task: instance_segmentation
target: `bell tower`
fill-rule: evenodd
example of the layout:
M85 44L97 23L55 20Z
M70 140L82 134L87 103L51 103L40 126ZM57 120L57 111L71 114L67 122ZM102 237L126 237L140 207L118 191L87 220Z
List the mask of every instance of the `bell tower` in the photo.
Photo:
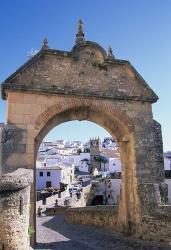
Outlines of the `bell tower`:
M101 167L100 162L100 139L98 138L93 138L95 139L90 139L90 173L91 171L91 174L96 167L99 171Z

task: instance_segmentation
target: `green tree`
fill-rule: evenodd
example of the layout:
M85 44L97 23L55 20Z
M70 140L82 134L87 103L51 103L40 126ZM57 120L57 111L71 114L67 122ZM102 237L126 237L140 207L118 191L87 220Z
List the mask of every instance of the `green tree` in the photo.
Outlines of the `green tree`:
M99 156L95 158L96 163L97 162L100 162L100 170L101 168L101 163L104 163L104 171L105 169L105 164L109 162L108 161L105 157Z

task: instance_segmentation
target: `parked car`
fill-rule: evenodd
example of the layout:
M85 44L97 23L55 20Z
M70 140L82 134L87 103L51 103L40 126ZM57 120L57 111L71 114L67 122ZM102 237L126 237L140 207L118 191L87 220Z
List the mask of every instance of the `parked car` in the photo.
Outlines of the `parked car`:
M82 190L82 186L79 184L73 184L75 185L71 185L69 188L69 193L74 193L83 191Z
M70 187L69 189L69 193L71 193L75 192L74 187Z
M74 192L78 192L79 188L77 187L73 187L73 190Z

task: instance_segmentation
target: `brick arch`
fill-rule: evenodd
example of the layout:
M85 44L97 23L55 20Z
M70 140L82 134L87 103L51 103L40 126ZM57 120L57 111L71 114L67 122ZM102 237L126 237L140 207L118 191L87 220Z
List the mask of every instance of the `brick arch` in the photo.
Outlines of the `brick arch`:
M134 201L135 206L133 207L138 207L139 200L138 198L136 184L136 176L134 135L134 125L132 119L128 116L124 110L117 106L113 103L109 101L103 100L96 100L85 98L80 98L62 98L52 106L51 106L44 112L38 117L34 125L36 131L36 135L34 143L35 147L35 153L37 153L38 147L46 134L54 127L64 122L74 120L88 120L96 123L101 126L105 129L110 133L112 137L116 136L116 138L119 143L120 147L120 151L122 166L122 185L118 216L122 230L129 230L127 227L129 220L133 223L138 221L139 217L138 210L135 211L132 207L132 201ZM127 180L129 175L129 181Z
M57 103L54 105L50 107L40 115L39 116L35 122L35 128L38 132L39 131L56 115L70 110L75 110L83 108L88 109L95 112L100 112L112 117L113 117L125 126L132 133L134 129L134 125L131 119L126 113L127 112L118 107L114 106L115 105L108 101L100 101L102 100L96 101L88 99L78 98L66 98L68 99L61 100Z
M36 134L34 138L34 145L35 159L40 144L49 131L61 123L73 120L87 120L96 123L108 131L112 137L116 137L117 140L120 146L120 151L122 166L122 182L121 197L120 199L118 216L123 232L130 229L127 227L129 220L133 223L138 221L139 216L138 211L133 210L138 206L139 200L137 195L136 180L135 152L134 137L134 125L132 119L128 116L124 110L119 107L114 105L112 102L104 100L96 100L85 98L80 98L60 98L58 102L49 108L38 117L34 124ZM132 209L132 201L134 201L135 205ZM127 180L129 175L129 181Z

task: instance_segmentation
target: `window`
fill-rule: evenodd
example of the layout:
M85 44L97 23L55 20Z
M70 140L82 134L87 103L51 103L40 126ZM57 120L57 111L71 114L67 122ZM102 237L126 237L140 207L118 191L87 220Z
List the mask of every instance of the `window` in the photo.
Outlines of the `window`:
M47 176L51 176L50 172L47 172Z
M44 166L46 166L46 163L44 163Z
M43 177L41 176L43 176L43 172L39 172L39 176Z
M48 188L52 186L51 183L51 181L47 181L46 184L46 188Z

